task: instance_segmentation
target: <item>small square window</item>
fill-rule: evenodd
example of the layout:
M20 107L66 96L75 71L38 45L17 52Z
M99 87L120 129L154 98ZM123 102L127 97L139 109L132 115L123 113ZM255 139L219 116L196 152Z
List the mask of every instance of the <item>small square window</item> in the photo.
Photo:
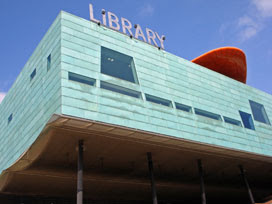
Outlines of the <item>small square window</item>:
M31 74L30 76L30 80L31 80L35 77L36 73L36 67Z
M270 125L270 122L266 113L265 109L263 105L253 101L249 100L249 101L251 108L254 119L255 120L259 122L265 123Z
M116 51L103 47L101 47L101 73L115 77L121 79L134 83L138 84L138 81L135 68L134 62L132 57Z
M176 109L181 110L187 112L192 112L192 107L182 104L178 103L175 103Z
M51 67L51 53L47 58L47 72Z
M10 114L9 118L8 116L8 124L12 121L13 117L13 114Z
M146 98L147 101L162 105L170 107L172 107L172 102L169 100L154 96L147 94L145 94Z
M251 114L241 111L239 111L241 118L245 128L246 128L250 129L255 130L254 124L252 118Z

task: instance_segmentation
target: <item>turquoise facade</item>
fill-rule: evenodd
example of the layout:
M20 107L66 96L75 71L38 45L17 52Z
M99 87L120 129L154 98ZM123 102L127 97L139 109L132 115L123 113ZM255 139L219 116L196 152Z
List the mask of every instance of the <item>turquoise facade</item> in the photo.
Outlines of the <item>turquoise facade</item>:
M60 60L61 56L60 52L61 48L61 20L59 15L47 32L23 68L21 72L0 105L0 172L12 165L20 156L23 152L27 150L40 134L47 122L54 113L61 114L61 91ZM47 57L51 52L51 69L47 71ZM32 81L30 76L34 69L36 69L36 74ZM8 119L12 113L12 119L8 124Z
M11 165L36 139L44 127L46 123L54 113L66 115L103 122L170 136L192 141L234 149L272 157L272 126L254 120L255 130L233 125L221 121L211 119L188 112L180 111L175 108L175 102L187 105L241 121L239 110L252 114L249 102L251 100L264 105L268 117L272 122L272 96L261 91L210 70L138 40L129 38L129 36L67 13L62 11L34 52L0 106L0 164L0 172ZM133 57L138 78L139 85L100 73L101 61L101 46L120 52ZM101 81L129 88L141 92L142 100L100 88ZM69 80L67 75L71 72L96 79L95 87ZM150 102L145 100L145 93L172 101L173 107L168 107ZM51 53L52 63L51 69L47 72L46 63L47 56ZM30 81L30 75L34 68L38 69L34 80ZM8 118L12 112L13 116L12 122L8 123Z

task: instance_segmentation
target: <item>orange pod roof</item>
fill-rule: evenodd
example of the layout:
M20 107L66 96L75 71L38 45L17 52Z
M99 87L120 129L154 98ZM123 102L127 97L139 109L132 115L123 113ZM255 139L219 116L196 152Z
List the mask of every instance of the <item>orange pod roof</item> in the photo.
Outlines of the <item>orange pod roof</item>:
M210 51L192 60L195 63L210 69L217 72L234 79L241 82L246 83L247 73L246 57L244 52L240 49L233 47L221 47L223 48L218 48Z

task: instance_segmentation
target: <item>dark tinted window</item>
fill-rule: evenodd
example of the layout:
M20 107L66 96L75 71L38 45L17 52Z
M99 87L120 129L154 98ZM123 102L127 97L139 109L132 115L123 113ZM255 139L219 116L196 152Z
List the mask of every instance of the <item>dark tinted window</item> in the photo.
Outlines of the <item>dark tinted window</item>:
M101 81L100 86L101 88L109 90L115 92L129 96L137 98L142 98L141 95L141 93L130 89L119 86L105 82Z
M30 76L31 81L35 76L36 74L36 69L34 69Z
M218 114L213 113L203 110L195 108L195 112L198 116L199 115L213 119L218 120L222 120L220 115Z
M170 100L165 99L154 96L147 94L145 94L146 98L146 100L154 103L160 104L165 106L172 107L172 104Z
M135 83L138 83L135 67L134 63L133 58L129 56L110 49L103 47L101 47L101 73L105 74L122 79L128 81Z
M47 58L47 72L51 67L51 53Z
M270 122L267 116L265 109L263 105L253 101L249 100L250 104L254 119L255 120L263 123L270 124Z
M230 124L238 126L242 126L240 121L227 117L223 116L225 117L223 117L225 122Z
M176 109L188 112L191 112L192 110L193 109L189 106L183 104L177 103L175 103Z
M94 85L96 81L95 79L91 78L81 75L69 72L68 75L69 80L70 80L86 84L93 86L94 86Z
M252 119L251 114L243 112L244 111L239 111L241 118L245 128L246 128L250 129L255 130L254 124Z

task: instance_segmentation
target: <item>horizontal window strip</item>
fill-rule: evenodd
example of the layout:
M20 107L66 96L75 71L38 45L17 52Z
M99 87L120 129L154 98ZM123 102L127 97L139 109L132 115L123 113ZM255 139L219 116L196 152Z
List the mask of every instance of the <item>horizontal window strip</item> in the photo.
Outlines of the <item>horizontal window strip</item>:
M125 95L130 96L136 98L142 99L141 94L140 92L126 88L116 85L102 81L100 83L100 87L107 90L119 93Z
M81 75L70 72L68 74L68 79L72 81L74 81L85 84L93 86L95 85L96 79L95 79Z
M225 122L230 124L238 126L242 126L241 122L238 120L223 116Z
M222 122L222 119L220 115L218 114L212 113L208 111L202 110L197 108L193 109L195 110L195 114L203 116L209 118L216 120L221 120Z
M154 96L147 94L145 94L146 98L147 101L162 105L170 107L174 107L172 105L172 102L169 100Z
M181 110L187 112L192 112L192 107L182 104L178 103L175 102L176 109Z

